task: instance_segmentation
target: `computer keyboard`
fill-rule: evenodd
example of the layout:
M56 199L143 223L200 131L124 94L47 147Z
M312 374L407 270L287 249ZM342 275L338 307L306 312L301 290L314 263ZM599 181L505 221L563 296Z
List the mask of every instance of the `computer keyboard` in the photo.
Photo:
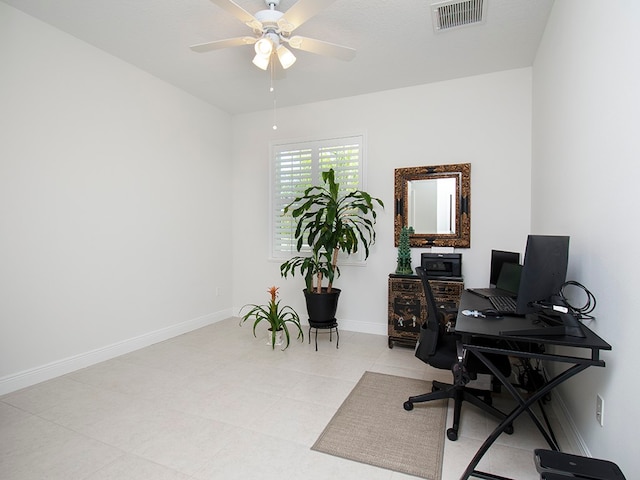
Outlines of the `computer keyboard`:
M494 309L501 313L516 313L516 301L512 297L506 296L493 296L488 298Z

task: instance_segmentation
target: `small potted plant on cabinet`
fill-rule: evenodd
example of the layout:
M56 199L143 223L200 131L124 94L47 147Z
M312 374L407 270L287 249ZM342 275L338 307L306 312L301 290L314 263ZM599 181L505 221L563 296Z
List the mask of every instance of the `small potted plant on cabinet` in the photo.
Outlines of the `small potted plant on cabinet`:
M313 186L306 189L303 195L293 200L284 210L284 214L291 212L292 217L297 220L295 234L297 251L301 252L304 242L310 247L310 254L306 256L296 256L285 262L280 267L281 275L286 278L290 273L293 277L298 270L304 278L306 286L304 291L310 323L330 323L334 321L340 290L333 287L333 281L341 274L337 264L339 251L349 254L356 253L361 245L364 250L364 259L368 258L370 246L375 242L376 204L384 209L384 202L363 191L340 192L334 169L322 172L323 186ZM325 279L327 284L323 286Z
M267 291L271 294L271 299L268 305L246 304L240 310L240 312L247 307L251 309L241 318L241 324L253 317L255 320L253 326L253 333L256 337L256 328L259 323L265 320L269 325L268 329L269 335L269 343L275 350L275 346L284 344L283 351L290 345L290 336L288 324L295 325L298 331L297 338L303 341L303 333L298 315L293 308L287 305L281 307L280 302L277 298L278 287L273 286Z

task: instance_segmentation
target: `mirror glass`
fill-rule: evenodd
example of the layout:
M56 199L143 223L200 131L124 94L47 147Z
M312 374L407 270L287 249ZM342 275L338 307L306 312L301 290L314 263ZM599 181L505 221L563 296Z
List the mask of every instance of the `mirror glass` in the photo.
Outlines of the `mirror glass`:
M415 247L448 246L468 248L470 244L470 164L457 164L402 168L395 170L395 243L397 247L402 227L412 227L414 231L410 236L410 246Z
M407 191L408 195L408 216L407 225L412 226L415 232L422 233L454 234L456 229L455 222L455 206L457 178L446 178L408 181Z

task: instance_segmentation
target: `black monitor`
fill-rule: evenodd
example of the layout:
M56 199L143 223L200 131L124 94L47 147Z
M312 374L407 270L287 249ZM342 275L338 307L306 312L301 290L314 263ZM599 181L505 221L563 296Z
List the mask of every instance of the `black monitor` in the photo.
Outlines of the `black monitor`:
M568 263L569 241L569 236L529 235L527 241L524 260L518 292L516 314L523 314L540 312L539 303L550 302L551 298L558 295L566 277Z
M521 315L530 314L535 314L540 322L540 328L510 332L521 335L566 335L578 337L585 337L581 324L575 315L563 302L559 294L566 278L569 248L569 236L528 235L528 238L518 292L516 313Z
M501 271L503 263L520 264L520 254L517 252L511 252L499 250L492 250L491 253L490 276L490 285L493 286L497 285L497 281Z

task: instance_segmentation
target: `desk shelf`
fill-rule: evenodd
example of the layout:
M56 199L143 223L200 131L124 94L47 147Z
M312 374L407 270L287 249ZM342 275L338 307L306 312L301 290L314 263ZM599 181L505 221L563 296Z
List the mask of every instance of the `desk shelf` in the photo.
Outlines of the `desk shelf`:
M414 348L418 339L421 323L426 317L427 305L420 279L417 275L404 275L390 274L388 282L388 343L390 349L396 344ZM455 324L460 299L464 286L462 279L457 278L452 280L433 279L430 283L436 303L436 307L444 313L444 323Z

